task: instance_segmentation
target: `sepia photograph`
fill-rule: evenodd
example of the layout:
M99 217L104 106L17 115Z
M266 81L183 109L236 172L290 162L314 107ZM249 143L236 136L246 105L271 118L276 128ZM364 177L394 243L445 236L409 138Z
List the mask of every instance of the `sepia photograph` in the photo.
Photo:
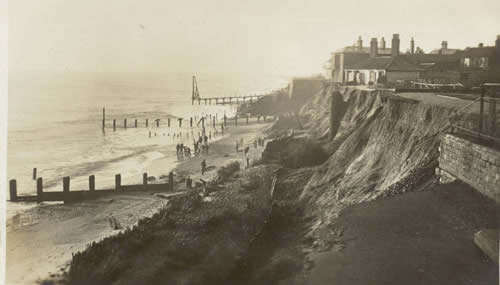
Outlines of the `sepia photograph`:
M0 284L15 285L400 285L499 285L500 183L500 0L347 1L329 0L180 1L161 0L0 0L0 77L0 161L0 218Z

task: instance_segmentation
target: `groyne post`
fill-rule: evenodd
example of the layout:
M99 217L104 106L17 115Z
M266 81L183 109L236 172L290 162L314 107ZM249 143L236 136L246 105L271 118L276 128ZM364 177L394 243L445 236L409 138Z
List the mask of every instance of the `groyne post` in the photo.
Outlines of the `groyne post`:
M116 119L113 119L113 130L116 130Z
M168 181L170 190L173 191L174 189L174 177L173 172L171 172L169 173L169 177Z
M36 180L37 178L37 168L33 168L33 180Z
M43 200L43 180L41 177L37 179L37 200L38 202L42 202Z
M167 123L168 128L170 128L170 118L168 118Z
M9 187L10 197L10 201L14 202L17 201L17 181L14 179L13 179L9 181Z
M148 127L148 119L146 119L145 126Z
M147 185L147 181L148 175L149 174L145 173L143 175L143 185Z
M137 119L135 119L135 128L137 128Z
M127 119L124 119L124 128L127 128Z
M157 118L156 123L157 128L159 128L159 125L160 119L158 119Z
M117 174L116 176L115 174L115 190L120 190L121 186L121 174Z
M184 119L180 118L178 119L179 123L179 127L183 126L182 125L182 120Z
M89 190L90 192L94 192L95 190L95 177L94 175L90 175L89 178Z
M191 116L190 121L190 126L192 129L193 125L193 119Z
M103 106L103 114L102 125L102 129L106 128L105 127L105 109Z

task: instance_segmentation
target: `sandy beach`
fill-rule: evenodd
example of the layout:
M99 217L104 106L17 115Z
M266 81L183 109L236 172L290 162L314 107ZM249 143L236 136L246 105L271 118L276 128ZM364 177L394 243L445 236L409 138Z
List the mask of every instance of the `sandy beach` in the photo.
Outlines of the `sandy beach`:
M142 193L138 192L108 196L95 200L69 204L41 204L26 210L9 219L7 230L7 284L31 284L64 270L71 259L73 253L85 249L86 245L92 242L117 233L123 229L135 224L142 218L153 215L156 211L168 203L168 198L158 196L153 193ZM216 174L216 169L231 160L240 160L242 166L246 166L245 155L241 147L238 153L235 149L235 142L243 138L245 146L250 146L249 158L251 163L260 158L263 147L254 148L253 141L259 137L263 137L262 130L269 126L269 123L257 123L251 121L250 125L240 124L239 126L229 125L223 137L218 137L210 145L209 154L188 159L179 162L174 170L177 179L190 175L196 183L200 179L208 180ZM168 174L172 169L172 157L163 157L154 161L144 169L151 175L157 177ZM201 176L200 165L204 158L209 170ZM121 228L116 230L110 226L110 216L120 224ZM173 193L185 191L185 185L178 184Z

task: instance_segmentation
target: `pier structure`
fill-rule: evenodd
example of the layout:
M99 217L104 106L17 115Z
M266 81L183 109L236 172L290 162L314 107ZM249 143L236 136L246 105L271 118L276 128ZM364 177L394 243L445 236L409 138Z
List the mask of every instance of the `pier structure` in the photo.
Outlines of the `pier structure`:
M193 76L192 81L192 105L194 105L196 100L200 106L202 100L205 105L215 103L216 105L231 104L236 104L248 102L252 102L266 95L259 95L255 94L239 96L228 96L210 97L206 97L202 98L199 92L197 83L196 76Z

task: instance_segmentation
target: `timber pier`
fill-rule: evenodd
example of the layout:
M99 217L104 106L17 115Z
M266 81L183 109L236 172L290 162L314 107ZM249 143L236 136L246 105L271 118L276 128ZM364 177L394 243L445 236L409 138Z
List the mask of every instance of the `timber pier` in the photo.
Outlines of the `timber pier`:
M248 102L253 102L266 95L260 95L252 94L254 95L234 96L229 96L211 97L201 98L198 88L197 83L196 76L192 76L192 104L193 106L197 100L199 106L202 100L205 105L215 103L216 105L231 104L236 104Z

